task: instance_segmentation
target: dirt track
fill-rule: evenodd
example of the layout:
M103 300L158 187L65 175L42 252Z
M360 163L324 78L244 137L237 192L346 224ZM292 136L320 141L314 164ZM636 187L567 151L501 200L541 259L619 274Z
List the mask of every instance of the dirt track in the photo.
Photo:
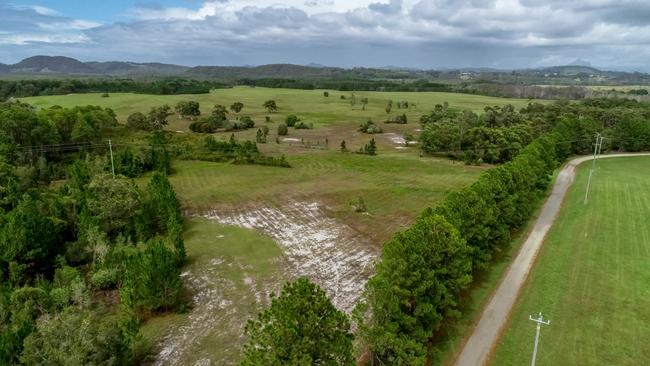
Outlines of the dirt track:
M576 166L583 162L591 160L592 156L574 158L566 164L559 173L551 194L546 200L534 227L521 247L517 255L509 267L505 275L483 311L479 320L456 360L455 365L464 366L475 366L487 364L492 349L497 342L519 293L533 265L538 252L542 245L545 237L559 213L564 198L574 179ZM601 158L641 156L650 156L649 152L640 154L622 154L602 155Z

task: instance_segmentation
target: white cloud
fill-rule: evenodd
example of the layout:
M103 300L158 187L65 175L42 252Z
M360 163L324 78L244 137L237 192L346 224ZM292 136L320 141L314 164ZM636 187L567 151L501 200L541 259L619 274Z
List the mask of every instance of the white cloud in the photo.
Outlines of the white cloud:
M223 0L204 2L195 7L134 7L127 12L127 21L102 25L93 21L69 19L50 9L27 8L33 14L29 21L17 21L9 25L0 24L4 39L27 44L29 39L41 38L46 42L72 43L83 42L96 47L91 54L96 58L122 59L126 57L191 64L204 63L227 64L313 61L341 65L378 65L395 64L421 67L466 66L525 67L538 63L579 58L589 59L593 64L607 66L616 62L611 50L616 49L628 64L647 68L645 60L650 47L650 2L639 0L587 0L583 1L547 0ZM73 49L77 54L86 55L90 50ZM31 21L44 34L34 33Z

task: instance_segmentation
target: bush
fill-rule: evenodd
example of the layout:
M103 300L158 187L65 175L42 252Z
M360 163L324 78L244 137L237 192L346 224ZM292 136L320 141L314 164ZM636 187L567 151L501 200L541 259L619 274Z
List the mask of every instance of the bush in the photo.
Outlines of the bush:
M94 288L102 290L107 290L116 288L118 281L118 274L116 270L112 269L100 269L91 274L90 283Z
M307 123L300 121L301 122L297 122L294 126L295 129L313 129L313 124L311 123Z
M277 131L278 135L283 136L288 135L288 128L286 124L279 124L278 127Z
M139 112L132 113L127 119L127 126L136 129L147 131L153 130L153 126L149 120L144 114Z
M294 127L296 123L300 121L300 119L295 115L288 115L285 119L285 124L289 127Z
M374 134L383 133L383 131L379 126L375 125L373 121L369 120L362 124L361 124L358 130L361 132L369 134Z
M398 115L392 118L388 119L385 123L392 124L407 124L407 118L406 114L401 114L403 115Z

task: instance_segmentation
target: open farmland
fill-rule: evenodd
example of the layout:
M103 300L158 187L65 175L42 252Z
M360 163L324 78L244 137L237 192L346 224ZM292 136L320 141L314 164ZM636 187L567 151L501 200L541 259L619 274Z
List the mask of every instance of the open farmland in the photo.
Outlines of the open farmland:
M183 270L183 279L191 297L191 307L187 313L154 318L144 325L142 332L153 348L152 364L180 364L211 361L231 365L240 357L244 322L266 305L270 292L277 292L285 281L301 276L307 276L323 287L337 308L350 312L358 299L380 253L381 245L396 232L409 226L422 210L436 205L450 192L471 183L484 168L433 157L422 157L417 147L406 144L405 134L419 134L419 118L437 104L448 102L451 109L481 112L485 106L511 104L522 107L528 101L445 93L356 93L357 99L368 97L367 107L349 104L350 92L332 92L325 98L322 91L308 91L238 87L214 91L208 95L162 96L130 94L112 94L107 98L92 94L25 98L35 106L99 104L114 109L122 124L129 114L166 103L172 105L181 100L199 100L203 114L208 114L214 104L229 105L239 100L245 105L240 115L250 115L256 123L255 129L234 132L238 140L254 139L258 127L267 126L271 131L268 144L259 144L260 151L272 155L285 154L292 167L288 169L250 165L176 160L170 178L188 220L185 235L188 263ZM172 115L167 129L176 133L170 148L187 141L197 141L204 136L188 132L189 121ZM289 136L277 136L276 127L289 113L315 125L311 130L290 130ZM410 123L403 125L382 123L387 117L385 107L389 99L410 102L410 108L394 109L390 116L405 113ZM504 267L500 266L485 276L490 278L472 298L471 309L479 309ZM345 139L350 150L356 150L371 138L375 138L379 151L377 156L339 153L339 143ZM444 351L453 355L464 330L475 316L473 310L449 339ZM117 152L142 139L138 131L131 135L115 135L114 147ZM372 118L384 129L384 133L369 135L357 131L358 124ZM261 106L267 99L274 99L279 107L278 113L269 113ZM365 212L355 212L355 204L360 198L365 204ZM232 132L217 132L217 139L227 139Z
M650 273L647 266L650 249L650 238L647 225L650 214L650 178L648 174L650 158L646 157L604 159L599 161L590 190L590 197L588 205L583 204L590 163L583 164L578 170L576 179L566 198L563 209L548 235L532 273L511 316L510 323L497 347L492 359L494 365L524 364L530 361L534 336L534 324L528 320L528 315L542 312L551 322L551 326L543 326L537 363L544 365L574 364L589 365L636 365L650 357L647 341L650 336L650 310L649 296Z

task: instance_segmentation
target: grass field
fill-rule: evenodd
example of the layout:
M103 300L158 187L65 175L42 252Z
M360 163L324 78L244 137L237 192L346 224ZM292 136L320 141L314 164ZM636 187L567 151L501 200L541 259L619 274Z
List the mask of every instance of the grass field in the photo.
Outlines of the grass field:
M542 328L538 365L642 365L650 359L650 274L650 177L649 173L650 158L645 157L605 159L600 161L591 186L589 204L583 205L587 176L590 164L586 163L581 166L558 219L549 233L532 273L512 314L510 322L493 356L492 365L522 365L530 362L535 331L535 324L527 319L529 315L541 312L551 320L551 325Z
M151 319L141 329L141 334L153 347L154 353L167 364L178 365L193 365L211 359L218 364L232 364L239 359L244 338L243 329L245 322L267 304L270 292L278 290L278 285L285 280L282 263L282 253L279 247L269 238L249 229L221 225L213 221L201 218L190 218L186 224L184 236L188 259L183 271L183 277L192 298L192 308L186 313L168 315ZM162 346L157 344L165 336Z

